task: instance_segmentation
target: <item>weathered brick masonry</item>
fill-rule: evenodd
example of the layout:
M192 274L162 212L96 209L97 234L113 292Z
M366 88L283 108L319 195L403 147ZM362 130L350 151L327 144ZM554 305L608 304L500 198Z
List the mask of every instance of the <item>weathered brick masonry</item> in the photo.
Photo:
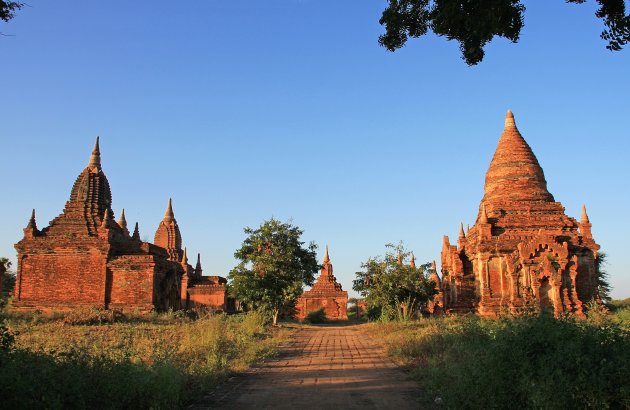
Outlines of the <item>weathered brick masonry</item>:
M109 183L102 169L98 137L88 165L78 176L62 213L41 230L37 228L34 211L24 233L24 238L14 246L18 252L18 273L13 305L17 308L53 310L70 308L83 305L145 310L162 310L186 308L189 302L189 293L201 276L200 263L197 271L189 265L170 200L164 219L160 223L155 236L155 244L141 241L137 223L131 236L123 210L119 222L115 221ZM227 305L225 285L206 290L206 306L225 309ZM195 290L195 294L204 294L203 290Z
M493 316L503 311L513 311L526 304L553 312L556 316L567 313L583 316L583 303L597 296L597 262L599 246L593 240L590 222L584 207L580 222L565 215L563 206L549 193L543 171L531 149L518 131L512 113L508 111L504 129L486 176L484 196L480 204L476 224L465 233L461 224L457 245L451 245L448 236L444 237L441 258L443 279L438 281L440 293L435 300L438 308L453 312L475 311L482 315Z

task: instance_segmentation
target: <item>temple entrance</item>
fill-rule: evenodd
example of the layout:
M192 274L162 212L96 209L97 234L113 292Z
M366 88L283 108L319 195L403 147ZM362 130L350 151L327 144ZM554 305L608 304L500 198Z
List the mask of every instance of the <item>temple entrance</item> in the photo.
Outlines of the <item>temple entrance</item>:
M548 276L541 280L540 293L540 307L541 311L544 311L553 313L554 309L553 304L553 299L552 288L549 282Z

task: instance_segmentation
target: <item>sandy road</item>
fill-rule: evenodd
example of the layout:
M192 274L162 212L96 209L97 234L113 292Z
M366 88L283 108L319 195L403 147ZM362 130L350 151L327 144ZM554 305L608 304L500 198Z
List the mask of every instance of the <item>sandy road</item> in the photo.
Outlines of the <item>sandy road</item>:
M419 408L417 400L420 394L416 383L412 381L388 359L381 346L360 332L356 326L313 326L300 329L276 359L266 363L243 376L235 378L190 408L195 410L212 408L227 409L388 409L402 410Z

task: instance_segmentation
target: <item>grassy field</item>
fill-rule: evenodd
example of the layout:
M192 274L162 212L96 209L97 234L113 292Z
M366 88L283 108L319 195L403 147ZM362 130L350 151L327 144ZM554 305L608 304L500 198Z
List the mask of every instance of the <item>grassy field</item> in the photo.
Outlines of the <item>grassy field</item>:
M584 408L613 409L630 409L630 312L624 308L612 315L594 316L585 321L568 319L556 320L550 317L515 317L496 320L482 319L473 316L430 319L404 323L375 323L366 325L365 332L384 341L391 356L409 368L413 377L418 380L426 393L424 400L427 408L470 409L580 409Z
M172 314L126 317L114 317L110 314L91 309L64 316L46 316L39 314L3 314L4 326L0 326L0 398L3 408L98 409L172 409L181 408L234 373L245 370L253 363L274 355L279 344L286 340L292 331L290 328L270 328L263 316L255 313L234 316L210 315L194 320Z

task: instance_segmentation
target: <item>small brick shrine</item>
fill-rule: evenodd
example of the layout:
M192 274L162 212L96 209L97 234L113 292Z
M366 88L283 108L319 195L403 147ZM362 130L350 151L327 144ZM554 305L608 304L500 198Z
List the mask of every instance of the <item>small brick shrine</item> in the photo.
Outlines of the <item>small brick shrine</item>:
M342 290L342 286L336 280L333 274L333 267L330 261L328 251L327 245L319 277L310 290L304 292L296 302L296 316L299 320L305 318L309 311L317 311L323 307L327 318L333 320L348 320L347 314L348 292Z

